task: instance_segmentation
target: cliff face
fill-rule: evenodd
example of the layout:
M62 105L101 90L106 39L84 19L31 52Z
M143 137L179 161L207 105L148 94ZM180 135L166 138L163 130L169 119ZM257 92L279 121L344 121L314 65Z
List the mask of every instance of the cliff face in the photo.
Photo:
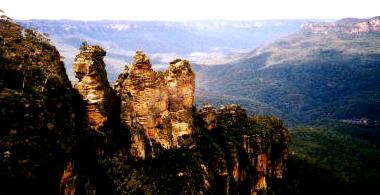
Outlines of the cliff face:
M368 32L380 32L380 17L376 17L364 22L362 22L356 23L354 29L352 31L353 33Z
M121 100L121 120L124 125L129 126L136 126L141 125L144 130L142 134L148 138L150 142L158 143L162 148L174 148L180 145L181 136L193 133L193 124L192 109L194 101L194 75L191 70L187 61L181 60L173 61L167 71L163 73L158 73L153 70L147 56L139 50L134 57L135 61L130 67L126 67L125 71L120 75L115 85L115 89ZM140 157L144 158L145 152L136 154L143 150L142 146L146 145L144 139L139 139L134 133L131 137L136 137L132 143L133 153Z
M325 34L331 32L350 33L348 34L358 33L379 32L380 32L380 17L375 17L367 20L363 19L344 19L336 22L326 23L310 23L303 25L303 26L302 30L307 32L318 33L323 33Z

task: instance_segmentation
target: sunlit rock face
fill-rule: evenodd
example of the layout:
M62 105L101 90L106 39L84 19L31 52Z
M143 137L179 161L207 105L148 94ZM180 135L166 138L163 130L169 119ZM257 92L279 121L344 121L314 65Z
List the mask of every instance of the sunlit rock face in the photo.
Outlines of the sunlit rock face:
M134 63L128 67L126 67L124 71L119 77L115 84L115 89L118 95L121 99L121 123L128 126L142 125L144 131L142 136L146 136L151 144L157 143L164 148L172 148L179 147L182 142L182 135L190 135L193 131L193 122L192 109L194 102L194 75L188 62L184 60L176 60L171 63L169 69L164 72L157 72L153 70L148 57L142 51L137 51L134 57ZM147 145L142 143L137 143L139 139L136 138L131 147Z
M80 48L80 54L76 55L74 66L75 75L79 80L74 86L79 92L82 98L86 103L88 119L90 126L96 131L100 133L104 133L104 127L106 123L111 115L113 109L116 98L115 94L109 83L107 79L107 75L103 58L107 54L101 47L97 46L91 46L85 45Z

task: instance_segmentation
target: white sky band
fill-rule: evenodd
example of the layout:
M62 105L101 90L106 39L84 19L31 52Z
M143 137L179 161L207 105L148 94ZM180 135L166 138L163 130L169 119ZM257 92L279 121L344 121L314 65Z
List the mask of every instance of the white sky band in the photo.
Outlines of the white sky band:
M100 20L104 19L113 20L168 20L172 21L185 20L217 19L240 20L283 19L337 19L348 17L368 18L374 16L380 15L379 9L380 5L380 0L362 0L358 1L348 0L64 0L60 1L54 0L2 0L0 4L0 9L4 10L9 17L16 19L64 19L87 20Z

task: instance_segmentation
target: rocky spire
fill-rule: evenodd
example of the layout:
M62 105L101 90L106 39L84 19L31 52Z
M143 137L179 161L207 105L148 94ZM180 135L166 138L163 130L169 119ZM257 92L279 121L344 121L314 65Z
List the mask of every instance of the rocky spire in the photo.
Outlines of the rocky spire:
M83 45L80 50L80 54L76 55L74 66L75 76L80 80L75 85L75 87L79 92L86 104L88 117L89 122L91 127L95 130L102 133L102 129L107 121L112 112L113 105L115 101L116 97L114 92L112 88L111 88L107 79L107 75L103 58L107 54L101 47L97 46L93 46Z
M172 128L173 144L177 145L181 144L182 136L192 134L194 128L193 125L193 113L192 109L194 104L195 76L191 69L189 62L186 60L176 59L170 63L168 70L164 74L165 87L168 91L169 101L168 109L170 114L170 120Z
M124 125L131 126L141 125L144 130L144 134L151 143L157 143L164 148L180 147L180 137L186 134L191 134L193 130L193 124L192 109L194 102L194 75L191 70L189 63L184 60L176 60L171 63L169 69L163 73L158 73L153 70L148 57L141 51L137 51L134 57L134 62L130 67L126 67L125 71L121 74L115 84L115 89L121 100L121 120ZM146 145L141 143L135 143L135 145Z

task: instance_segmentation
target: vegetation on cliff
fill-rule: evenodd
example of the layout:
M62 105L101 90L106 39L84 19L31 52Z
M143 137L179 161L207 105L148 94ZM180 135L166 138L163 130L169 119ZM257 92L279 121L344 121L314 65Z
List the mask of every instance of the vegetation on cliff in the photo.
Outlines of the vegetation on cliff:
M73 92L58 51L51 45L46 37L39 33L32 30L23 30L11 20L0 20L0 99L0 124L2 125L0 133L0 152L1 156L0 167L0 178L2 185L0 189L0 194L21 194L25 192L38 191L45 194L58 194L61 173L66 163L71 161L78 146L77 130L81 128L81 122L77 114L78 96Z

